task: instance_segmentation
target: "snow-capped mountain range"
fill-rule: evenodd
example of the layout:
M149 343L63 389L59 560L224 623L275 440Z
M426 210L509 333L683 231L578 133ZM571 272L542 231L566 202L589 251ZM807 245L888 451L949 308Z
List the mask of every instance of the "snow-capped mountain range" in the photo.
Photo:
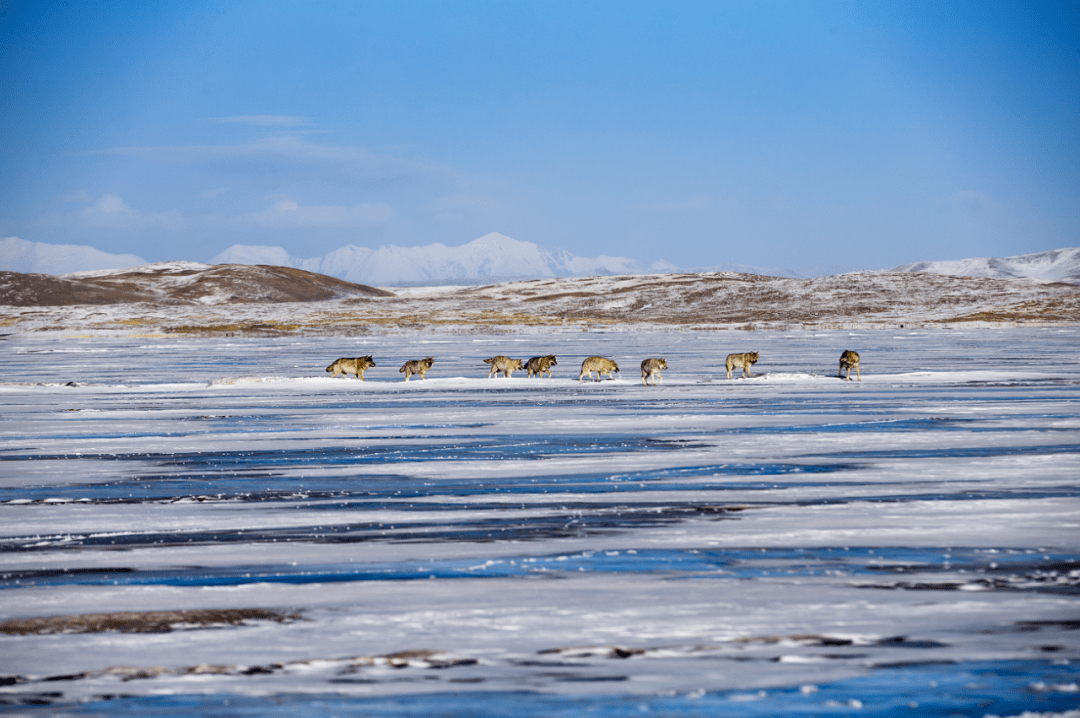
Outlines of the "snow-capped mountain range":
M619 275L675 270L675 266L666 264L648 269L625 257L602 256L591 258L579 257L561 249L548 250L530 242L520 241L494 232L457 247L449 247L439 243L409 248L387 245L374 249L349 245L321 257L304 259L292 257L281 247L235 245L213 258L214 264L270 264L297 268L363 284L419 284L449 282L470 283L479 280L487 282L512 278L523 278Z
M89 246L75 245L58 245L29 241L14 237L0 238L0 271L8 271L56 275L74 272L132 267L148 264L147 260L132 254L112 254L101 251Z
M1022 277L1076 284L1080 284L1080 248L1073 247L1002 258L978 258L949 261L926 261L903 265L890 270L898 272L927 272L957 276L996 278L1000 279Z
M320 257L296 258L279 246L234 245L213 258L212 264L270 265L300 269L360 284L390 286L491 283L512 279L662 273L680 271L676 266L661 261L646 267L632 259L612 256L580 257L561 249L547 249L494 232L454 248L437 243L415 247L385 245L375 249L348 245ZM1040 280L1080 284L1080 248L1067 248L1009 257L920 262L899 266L887 271L931 273L992 278L1028 277ZM132 254L109 254L88 246L47 244L10 237L0 239L0 271L57 275L92 270L123 268L147 264L146 260ZM828 276L855 270L847 267L820 266L806 269L765 268L739 264L724 264L681 271L701 272L728 271L768 276L802 278Z

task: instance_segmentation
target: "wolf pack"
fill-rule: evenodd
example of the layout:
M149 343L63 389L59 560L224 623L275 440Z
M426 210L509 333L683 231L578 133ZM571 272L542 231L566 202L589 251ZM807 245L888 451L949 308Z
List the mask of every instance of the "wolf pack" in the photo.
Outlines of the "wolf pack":
M497 377L500 373L505 378L512 378L513 371L527 371L528 378L536 377L553 376L551 368L558 364L556 355L536 356L524 361L501 355L483 359L489 366L488 378ZM354 375L357 379L364 380L364 371L377 366L371 354L363 357L339 358L325 369L332 377ZM587 377L591 380L594 371L598 382L604 374L610 379L614 378L612 374L620 371L616 362L610 358L592 355L583 361L579 375L579 383ZM741 377L752 377L751 367L758 362L759 354L755 352L727 354L725 365L727 379L731 379L733 370L742 369ZM655 386L662 381L661 370L666 370L669 366L664 358L654 357L643 360L640 365L642 384ZM418 375L423 381L434 363L433 357L406 361L399 370L403 375L406 383L412 375ZM857 380L861 381L858 352L846 349L840 357L838 377L849 381L852 368L856 373Z

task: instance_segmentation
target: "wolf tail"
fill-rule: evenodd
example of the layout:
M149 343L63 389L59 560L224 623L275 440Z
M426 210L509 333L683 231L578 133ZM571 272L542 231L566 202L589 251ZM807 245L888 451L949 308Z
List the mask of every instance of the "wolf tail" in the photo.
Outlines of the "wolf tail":
M406 365L404 365L399 369L399 373L401 373L405 371L406 367Z

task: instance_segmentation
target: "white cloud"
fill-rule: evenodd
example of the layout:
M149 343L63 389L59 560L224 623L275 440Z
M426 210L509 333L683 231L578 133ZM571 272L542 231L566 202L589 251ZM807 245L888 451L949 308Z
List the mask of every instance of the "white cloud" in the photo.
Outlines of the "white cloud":
M974 215L979 215L994 211L996 209L996 205L992 198L985 192L969 190L964 190L956 192L950 199L949 202L950 209Z
M444 222L460 220L471 214L494 209L498 205L494 199L486 195L475 193L459 193L444 196L439 198L427 205L424 209L435 221Z
M245 226L252 226L270 229L321 228L357 228L385 222L393 218L395 212L388 204L382 203L369 204L363 203L350 207L331 205L313 205L303 206L288 198L283 198L267 209L257 212L246 213L225 219L223 223Z
M96 228L123 230L163 229L176 230L185 227L250 227L266 229L351 229L369 227L387 222L395 217L395 210L387 203L360 203L353 206L327 205L302 205L284 195L272 205L260 211L243 213L236 215L200 215L186 216L175 210L158 213L143 212L127 204L116 193L105 193L73 215L49 215L42 220L50 225L68 225L74 223Z
M684 214L698 212L707 209L710 205L708 199L701 195L697 195L686 200L678 201L663 200L638 203L631 206L633 210L644 213L665 214Z
M179 212L173 211L158 213L144 213L125 204L117 194L107 193L102 195L89 206L79 212L78 217L85 224L96 227L116 229L147 229L151 228L170 229L178 229L183 223L183 219Z
M71 202L88 203L94 201L92 196L87 190L79 190L72 193L60 195L60 199L67 202Z
M310 122L308 118L301 116L273 115L246 115L244 116L237 116L213 118L215 122L263 126L289 127L306 125Z
M204 145L113 148L102 152L136 157L159 162L204 165L234 171L263 174L269 170L282 169L293 171L299 169L334 170L358 179L377 180L431 180L446 181L453 177L453 172L446 167L420 159L412 159L377 153L358 147L341 147L310 142L294 136L276 136L238 145Z

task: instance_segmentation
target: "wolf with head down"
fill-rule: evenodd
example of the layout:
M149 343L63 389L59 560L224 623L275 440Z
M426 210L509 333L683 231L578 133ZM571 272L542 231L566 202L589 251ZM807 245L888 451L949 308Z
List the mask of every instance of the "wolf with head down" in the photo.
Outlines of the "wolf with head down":
M431 356L421 360L412 360L408 361L399 369L399 373L405 373L405 381L407 382L410 376L415 374L420 376L422 379L426 379L425 374L432 366L434 361Z
M850 371L854 368L857 374L857 379L861 382L861 375L859 367L860 358L857 352L850 350L845 350L842 354L839 361L839 367L838 378L844 378L845 368L847 371L846 381L850 381Z
M557 365L556 355L547 355L530 358L525 364L525 368L528 372L528 377L531 378L534 374L539 375L541 379L546 371L550 379L553 376L549 367Z
M617 364L612 360L604 357L596 356L592 356L583 361L579 378L579 382L587 375L591 380L591 374L594 370L597 374L597 381L601 381L601 375L606 374L611 379L613 379L612 372L620 372Z
M482 360L490 366L488 378L501 372L507 378L512 378L512 371L523 369L521 359L514 359L501 355Z
M364 357L348 358L339 358L326 368L327 373L332 372L332 378L341 375L347 376L351 373L361 380L365 380L364 375L365 370L376 366L370 354Z
M751 376L750 367L757 362L759 357L758 352L750 352L738 354L728 354L725 364L726 368L726 378L731 379L733 368L742 368L743 371L742 376L747 377Z

